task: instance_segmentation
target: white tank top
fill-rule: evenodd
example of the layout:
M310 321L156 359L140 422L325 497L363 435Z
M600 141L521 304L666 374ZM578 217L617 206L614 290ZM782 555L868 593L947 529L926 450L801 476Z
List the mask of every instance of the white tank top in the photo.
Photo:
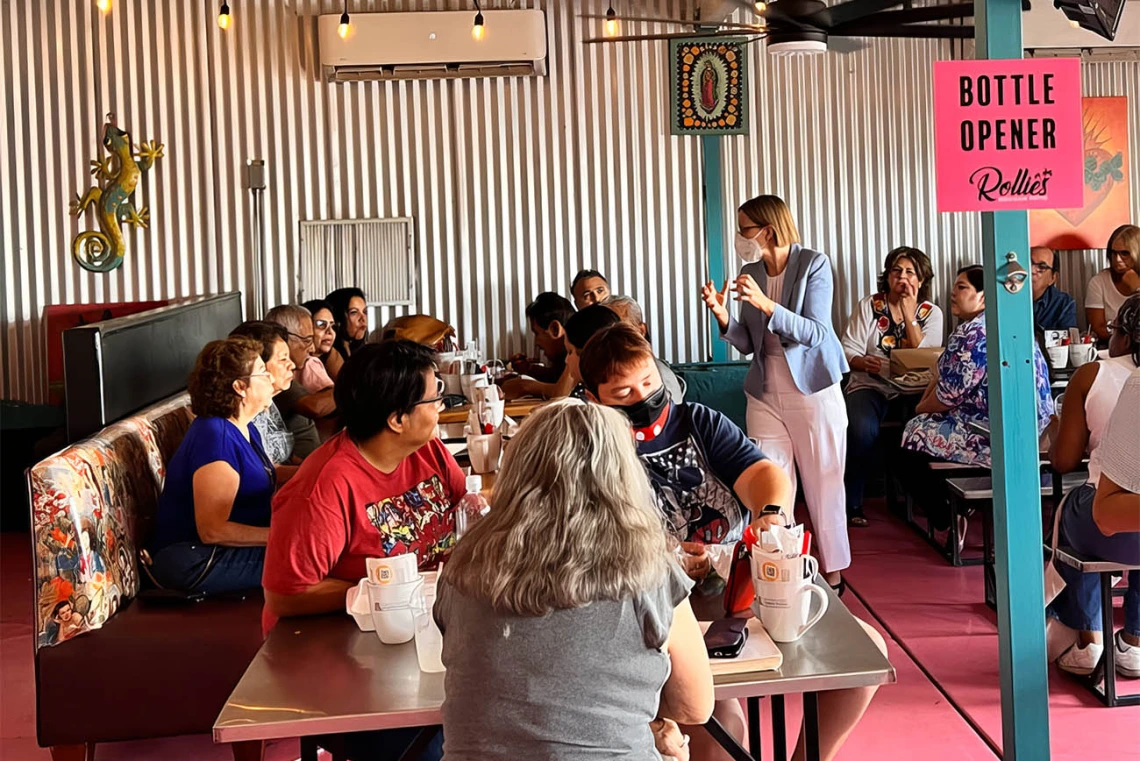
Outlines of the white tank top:
M1096 376L1086 398L1084 406L1087 426L1090 433L1089 442L1089 451L1090 455L1088 483L1094 486L1098 484L1101 473L1101 466L1098 448L1123 387L1128 378L1137 369L1129 355L1102 360Z
M777 357L786 363L782 343L782 339L769 328L764 335L764 349L766 357ZM781 302L784 283L784 278L787 270L786 269L778 275L769 276L764 291L771 300L777 303Z

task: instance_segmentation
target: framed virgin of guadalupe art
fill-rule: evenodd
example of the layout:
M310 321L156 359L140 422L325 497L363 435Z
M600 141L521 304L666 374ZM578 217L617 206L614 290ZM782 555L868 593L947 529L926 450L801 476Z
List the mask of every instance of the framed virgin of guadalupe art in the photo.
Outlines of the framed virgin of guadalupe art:
M728 135L747 134L747 64L745 56L746 38L718 38L673 39L670 44L671 120L671 133L675 135Z

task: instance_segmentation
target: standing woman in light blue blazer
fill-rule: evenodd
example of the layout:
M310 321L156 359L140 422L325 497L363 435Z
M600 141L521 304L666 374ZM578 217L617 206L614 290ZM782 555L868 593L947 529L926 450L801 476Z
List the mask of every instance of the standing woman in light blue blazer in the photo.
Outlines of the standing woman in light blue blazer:
M851 565L844 492L847 416L840 380L849 367L832 323L833 278L829 260L824 254L801 246L798 228L784 200L766 194L745 202L739 209L735 249L745 264L739 276L719 292L710 280L702 290L702 298L718 322L722 337L743 354L753 354L745 385L748 435L759 442L764 453L785 468L795 491L797 466L803 481L803 492L812 521L821 569L831 586L842 589L841 571ZM728 310L727 300L730 289L741 304L739 322Z

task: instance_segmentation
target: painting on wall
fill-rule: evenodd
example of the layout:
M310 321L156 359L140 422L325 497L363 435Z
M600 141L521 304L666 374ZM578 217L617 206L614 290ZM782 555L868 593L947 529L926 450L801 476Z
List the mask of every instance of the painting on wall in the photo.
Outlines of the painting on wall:
M1061 250L1099 249L1104 247L1110 234L1116 227L1130 219L1130 200L1129 169L1131 159L1128 146L1128 98L1122 97L1090 97L1082 99L1084 155L1084 206L1073 209L1031 210L1029 214L1031 244Z
M671 120L671 133L675 135L742 135L748 132L747 107L747 64L745 54L746 38L697 38L672 40L670 44Z

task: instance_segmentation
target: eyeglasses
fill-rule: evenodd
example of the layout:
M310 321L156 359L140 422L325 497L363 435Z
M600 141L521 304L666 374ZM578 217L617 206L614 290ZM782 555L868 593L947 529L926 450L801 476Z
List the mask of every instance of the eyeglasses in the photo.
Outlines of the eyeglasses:
M288 332L289 337L299 340L305 347L312 346L314 340L312 335L307 336L303 336L292 332Z
M1107 252L1109 260L1116 257L1129 258L1132 256L1132 251L1125 249L1109 249Z
M337 322L326 320L314 320L314 326L316 330L322 331L330 328L334 330L339 329L340 324Z
M1040 274L1043 274L1050 271L1053 271L1053 269L1050 265L1043 263L1038 262L1031 265L1031 269Z
M744 235L746 230L758 230L763 228L763 225L745 225L738 228L739 233Z
M432 398L422 400L413 404L413 407L426 404L434 404L438 405L443 402L445 394L445 385L442 379L436 377L436 396Z

